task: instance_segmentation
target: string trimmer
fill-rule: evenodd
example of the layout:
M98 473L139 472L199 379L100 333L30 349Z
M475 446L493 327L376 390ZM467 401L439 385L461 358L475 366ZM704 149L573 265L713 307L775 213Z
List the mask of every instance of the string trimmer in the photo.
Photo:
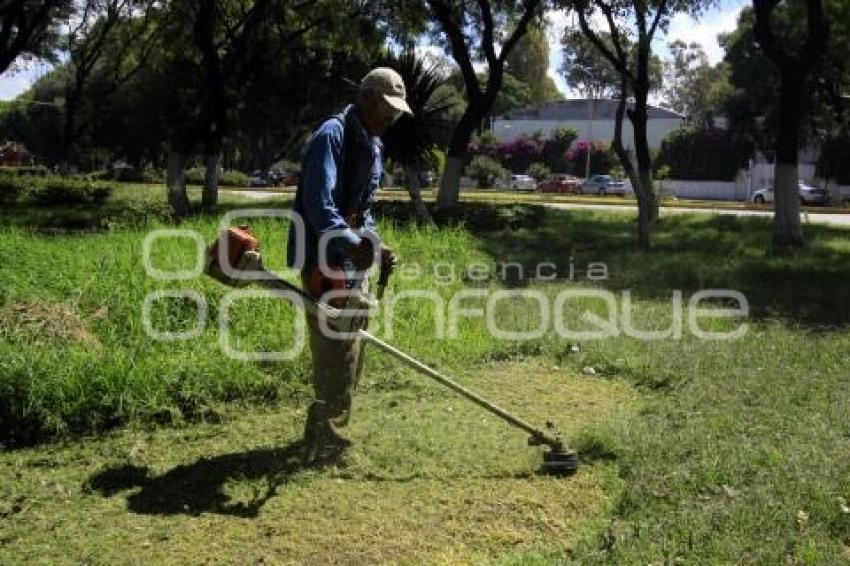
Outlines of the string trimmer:
M339 332L355 334L362 340L369 343L424 375L441 384L530 435L528 443L533 446L545 445L550 449L544 452L541 472L553 475L570 475L578 469L577 453L566 448L560 438L537 428L458 383L359 327L358 317L346 315L346 307L340 308L315 300L306 292L263 267L258 241L246 226L224 230L207 251L206 273L217 280L230 286L239 287L255 282L269 289L294 293L306 310L314 315L327 321L328 325ZM379 279L377 296L381 297L388 280L388 271L383 266Z

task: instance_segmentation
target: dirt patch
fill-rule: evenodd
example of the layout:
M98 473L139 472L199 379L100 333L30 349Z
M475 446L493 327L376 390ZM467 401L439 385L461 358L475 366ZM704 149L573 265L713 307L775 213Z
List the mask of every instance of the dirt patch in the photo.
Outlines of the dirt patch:
M95 347L100 346L100 342L89 328L88 323L76 307L67 304L35 300L29 300L4 306L0 311L0 336L6 339L23 338L57 345L76 344Z

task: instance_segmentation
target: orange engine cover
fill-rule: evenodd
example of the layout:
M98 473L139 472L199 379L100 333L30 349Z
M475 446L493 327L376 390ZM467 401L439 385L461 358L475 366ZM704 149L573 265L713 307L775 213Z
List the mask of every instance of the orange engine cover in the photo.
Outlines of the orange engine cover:
M220 281L229 285L234 283L223 271L219 261L219 257L221 246L226 246L227 257L230 269L236 269L243 255L250 251L259 251L259 241L251 232L247 225L242 225L238 227L232 227L222 232L216 240L207 249L207 274Z

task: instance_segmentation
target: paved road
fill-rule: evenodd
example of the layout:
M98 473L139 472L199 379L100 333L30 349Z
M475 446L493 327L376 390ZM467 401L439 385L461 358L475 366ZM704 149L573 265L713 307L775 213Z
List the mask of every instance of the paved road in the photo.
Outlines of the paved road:
M736 216L751 216L772 217L773 212L769 210L741 210L718 208L714 209L698 208L661 207L661 216L672 214L716 214ZM570 203L543 203L532 203L554 208L568 210L590 210L636 212L636 205L613 205ZM803 212L801 215L804 223L830 224L850 227L850 214L830 213L811 213ZM260 200L269 200L292 196L293 192L279 192L248 190L233 191L223 191L236 196L245 197Z

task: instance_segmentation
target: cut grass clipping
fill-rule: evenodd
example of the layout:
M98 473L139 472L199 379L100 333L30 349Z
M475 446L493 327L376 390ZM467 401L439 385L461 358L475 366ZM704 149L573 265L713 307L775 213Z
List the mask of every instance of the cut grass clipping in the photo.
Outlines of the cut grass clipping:
M366 384L357 398L351 436L355 444L342 462L324 469L300 469L291 442L299 436L305 406L288 404L275 411L250 412L224 425L197 425L185 430L129 431L113 434L108 439L4 454L0 461L0 563L116 563L128 559L157 564L193 562L200 556L219 563L398 563L468 563L535 554L553 556L568 550L605 515L618 482L613 464L587 465L569 480L536 476L541 451L526 445L526 436L422 377L400 369L398 390ZM636 393L622 383L591 378L534 363L491 363L466 381L505 406L520 408L530 416L551 419L565 434L626 417L636 405Z

